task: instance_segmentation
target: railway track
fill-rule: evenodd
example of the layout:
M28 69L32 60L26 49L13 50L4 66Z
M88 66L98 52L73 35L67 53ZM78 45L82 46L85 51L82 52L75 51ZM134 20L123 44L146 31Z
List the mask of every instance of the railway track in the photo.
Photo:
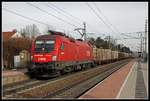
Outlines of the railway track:
M6 87L4 85L3 90L3 96L11 95L12 94L25 89L38 85L42 83L45 83L46 81L32 80L31 78L30 80L21 82L18 84L14 85L10 85Z
M51 82L56 80L73 74L70 73L65 74L67 75L62 75L61 77L53 78L50 79L49 77L48 80L45 80L45 77L43 81L42 79L44 78L39 79L41 80L34 79L30 79L18 82L12 84L4 85L3 85L2 89L3 87L3 97L5 98L6 96L6 98L14 94L15 93L23 91L29 89L33 87L39 86L45 83ZM78 72L74 72L74 74L76 73ZM78 71L81 72L83 71Z
M28 86L24 85L23 87L25 88L18 88L18 92L15 88L8 96L4 97L7 98L75 98L79 96L88 89L89 89L102 80L111 74L115 71L122 67L122 66L126 64L131 60L130 59L124 60L109 64L95 68L87 69L89 70L82 71L67 75L66 77L66 75L53 80L43 81L43 83L36 81L34 82L38 82L34 84L34 83ZM8 94L8 90L7 89L5 93ZM14 91L16 92L14 95ZM99 81L98 79L99 77ZM35 86L36 85L38 86Z
M61 89L63 90L57 92L50 95L45 96L44 98L77 98L79 97L84 93L97 84L102 81L114 72L121 68L123 66L129 62L125 62L125 63L119 65L104 72L99 75L96 76L80 83L76 85L73 85L64 89Z

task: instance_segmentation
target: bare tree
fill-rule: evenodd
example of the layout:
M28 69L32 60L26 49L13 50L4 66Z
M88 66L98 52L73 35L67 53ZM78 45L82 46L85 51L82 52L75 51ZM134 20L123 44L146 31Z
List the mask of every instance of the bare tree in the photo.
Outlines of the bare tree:
M34 37L40 33L40 31L38 27L34 24L32 25L27 25L24 29L23 27L20 31L23 37L31 37L29 38Z

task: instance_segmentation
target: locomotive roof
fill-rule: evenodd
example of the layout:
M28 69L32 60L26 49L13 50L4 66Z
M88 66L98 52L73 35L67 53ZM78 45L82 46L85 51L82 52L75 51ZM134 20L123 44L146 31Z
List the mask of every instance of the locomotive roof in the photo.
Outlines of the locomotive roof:
M56 37L56 35L41 35L37 37L36 40L45 39L55 39Z
M69 42L73 42L77 44L78 44L82 45L81 44L85 45L85 44L89 45L87 42L78 40L71 38L70 38L66 36L58 35L53 34L51 35L41 35L36 38L36 40L48 39L46 40L51 39L56 39L56 37L59 37L63 40L67 42L69 40L71 41Z

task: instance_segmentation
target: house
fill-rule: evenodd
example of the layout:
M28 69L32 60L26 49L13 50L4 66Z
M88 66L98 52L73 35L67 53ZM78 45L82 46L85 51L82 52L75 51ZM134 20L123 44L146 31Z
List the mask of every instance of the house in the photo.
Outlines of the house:
M5 42L7 42L9 39L11 39L11 38L19 38L23 36L21 34L17 32L17 30L12 30L12 31L2 32L2 40L4 42L3 44L4 45ZM7 56L6 55L2 57L2 69L4 69L4 67L8 67L9 64L7 60ZM3 47L3 52L4 52L4 47ZM6 59L3 58L5 57ZM6 45L6 44L5 44ZM4 53L3 53L4 54ZM4 66L5 65L5 66Z
M2 32L2 36L3 40L2 38L3 41L7 41L11 38L15 38L19 37L17 38L22 37L21 33L17 32L17 30L12 30L14 31Z

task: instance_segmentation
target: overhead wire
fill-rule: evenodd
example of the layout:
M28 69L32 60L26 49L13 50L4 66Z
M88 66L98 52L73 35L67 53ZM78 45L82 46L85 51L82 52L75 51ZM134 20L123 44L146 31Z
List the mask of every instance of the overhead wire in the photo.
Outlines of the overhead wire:
M79 21L82 22L86 22L86 23L89 27L91 29L94 31L99 32L96 30L92 28L94 27L91 27L91 25L85 21L84 21L81 19L71 14L57 6L51 3L47 3L50 5L54 7L67 15L68 15L73 18L75 18L79 23Z
M47 3L54 7L65 13L70 16L74 18L78 21L79 21L79 20L83 22L83 20L81 20L81 19L77 17L72 15L72 14L69 13L57 6L51 3Z
M103 18L99 16L93 8L87 3L86 3L88 6L94 13L99 19L100 20L110 29L111 29L112 32L116 34L112 29L110 26L111 25L112 26L113 26L110 22L109 20L110 25L107 25L107 24L103 19ZM97 8L100 13L100 9L98 9L99 8L95 5L97 4L94 4L96 8ZM117 30L116 29L116 28L114 29L118 32L119 32L118 35L120 32ZM121 41L124 43L122 39ZM108 19L107 18L107 20L108 20Z
M53 26L46 23L39 21L29 17L25 16L13 11L6 8L1 8L4 10L11 13L24 18L29 20L32 21L36 22L40 24L48 26ZM63 29L62 29L60 30L65 30ZM59 27L59 29L60 29L60 28Z
M46 23L39 21L34 19L20 14L8 9L4 8L1 9L5 9L3 10L7 11L14 14L22 17L29 20L42 24L48 26L53 26ZM63 28L63 30L64 30L64 29Z
M98 6L97 7L96 3L93 2L94 5L100 14L103 15L104 18L106 19L110 26L112 26L112 28L113 28L119 33L121 32L114 26L112 24L109 20L102 12Z
M94 13L98 18L101 24L101 20L114 34L115 32L109 27L111 26L108 26L105 22L97 13L87 2L86 4Z
M104 18L107 20L108 23L112 26L112 28L114 28L116 30L116 32L119 32L117 34L121 36L121 35L128 36L128 37L131 37L130 39L139 39L139 38L133 36L130 36L130 35L126 35L127 34L121 33L115 26L112 25L112 23L108 20L108 18L103 14L99 7L93 2L94 5L95 5L96 8L96 7L99 13L102 15L103 15ZM123 40L121 40L124 43ZM124 39L126 39L125 37ZM119 34L120 33L120 34ZM122 38L122 37L121 37ZM128 38L129 39L129 38Z
M122 33L114 26L112 24L108 19L102 12L98 6L93 2L94 5L100 14L103 15L103 16L107 22L108 22L111 27L112 25L112 29L113 27L114 29L117 33L115 34L118 34L120 36L124 34ZM121 40L122 42L124 41L122 40ZM122 38L121 36L120 38ZM120 33L121 34L119 34L119 33Z
M57 10L57 9L52 7L52 6L49 5L49 2L48 4L44 4L49 8L50 8L54 10L58 13L60 14L60 13L65 16L65 17L69 19L73 22L74 20L74 22L79 24L80 25L82 24L78 22L73 19L72 19L61 12Z
M54 15L50 13L45 10L41 9L40 7L36 6L31 3L27 2L27 4L38 9L43 12L45 12L45 13L54 17L59 20L72 26L77 27L77 26L69 22L64 20L61 18Z

